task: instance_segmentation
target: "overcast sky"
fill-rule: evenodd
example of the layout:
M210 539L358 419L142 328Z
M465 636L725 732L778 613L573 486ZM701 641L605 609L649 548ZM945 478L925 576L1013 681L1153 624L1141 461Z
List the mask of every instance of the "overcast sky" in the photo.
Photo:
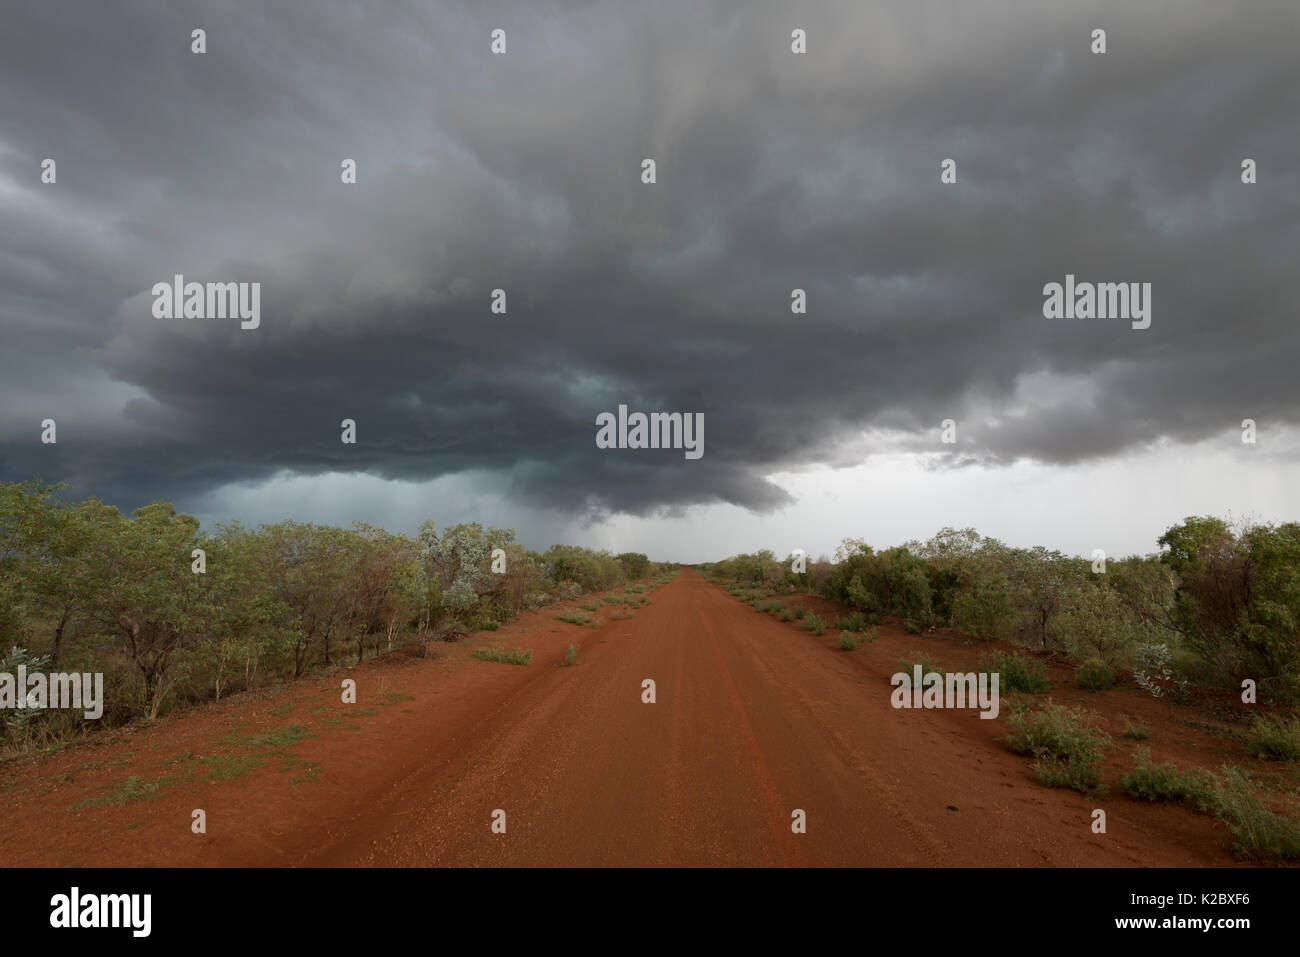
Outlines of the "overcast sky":
M963 525L1015 544L1118 554L1155 551L1158 534L1185 515L1210 513L1267 521L1300 520L1300 297L1300 5L1291 0L1123 0L1119 2L552 2L72 2L7 4L0 60L0 478L61 480L128 510L161 498L208 521L366 520L409 532L425 517L513 526L535 548L562 540L695 562L764 546L828 553L849 534L883 546ZM704 453L596 448L596 415L618 408L704 413ZM152 286L180 274L190 281L261 282L261 321L154 319ZM1045 283L1151 282L1151 323L1042 317ZM792 289L807 290L808 314L791 314ZM340 442L342 419L357 421L357 444ZM1241 183L1242 159L1256 160L1258 183ZM57 421L57 444L40 442L44 418ZM490 52L492 29L506 30L507 53ZM57 183L41 183L42 159L57 161ZM1257 421L1258 443L1242 443L1242 419ZM490 312L494 288L507 291L506 315ZM791 53L793 29L806 30L808 53ZM357 184L341 183L342 160L356 160ZM1106 29L1106 54L1091 53L1093 29ZM943 159L956 160L956 184L940 182ZM206 30L207 53L191 53L193 29ZM656 160L657 183L642 183L642 159ZM941 442L942 420L956 421L956 443Z

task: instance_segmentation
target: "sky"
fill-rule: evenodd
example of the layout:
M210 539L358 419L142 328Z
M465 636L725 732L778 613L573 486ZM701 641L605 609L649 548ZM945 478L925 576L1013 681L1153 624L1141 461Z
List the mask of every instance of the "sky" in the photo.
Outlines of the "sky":
M763 547L828 554L848 535L885 547L967 525L1010 544L1114 555L1153 552L1164 529L1193 513L1272 522L1300 520L1300 341L1295 280L1300 228L1300 7L1291 0L1143 0L1139 2L538 2L61 2L7 8L0 52L0 481L44 477L129 510L162 498L209 522L293 519L414 531L424 518L512 526L532 548L564 541L694 563ZM154 287L182 274L187 281L261 283L258 328L219 318L156 318ZM619 408L704 415L704 451L597 447L596 417ZM1115 318L1044 318L1045 285L1077 281L1150 284L1150 327ZM356 443L341 442L343 419L356 422ZM793 289L805 290L807 312L791 311ZM492 53L492 30L505 30L505 53ZM1256 183L1241 182L1245 158L1255 160ZM206 52L193 53L192 30L205 30ZM56 421L56 442L42 442L43 420Z

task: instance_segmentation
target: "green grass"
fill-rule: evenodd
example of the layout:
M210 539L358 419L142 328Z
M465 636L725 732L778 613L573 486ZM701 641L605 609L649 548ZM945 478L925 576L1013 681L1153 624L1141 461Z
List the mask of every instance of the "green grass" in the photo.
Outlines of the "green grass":
M1055 704L1049 700L1038 712L1023 710L1010 714L1007 720L1013 732L1005 741L1013 751L1033 755L1033 768L1041 784L1050 787L1066 788L1086 793L1098 790L1100 785L1100 760L1110 737L1094 725L1090 715Z
M241 740L233 743L249 746L259 750L270 749L281 749L295 744L304 739L312 736L304 725L287 725L264 733L246 736Z
M288 725L256 734L229 733L219 742L235 749L237 753L217 753L201 757L189 751L162 762L155 767L173 769L169 772L151 780L138 775L130 775L118 786L66 808L73 812L152 799L167 787L198 782L213 783L235 779L278 759L280 772L292 770L306 763L289 752L289 748L306 738L313 736L303 725Z
M808 613L804 619L804 627L818 635L825 635L826 626L822 619L814 613Z
M159 790L168 783L168 778L164 777L153 781L147 781L136 775L130 775L119 787L111 789L104 794L84 800L66 809L73 812L109 806L117 806L136 801L147 800L157 796Z
M857 649L860 643L860 638L856 633L850 630L842 630L839 636L841 650L852 651Z
M1136 764L1134 770L1121 776L1119 787L1136 800L1178 802L1200 812L1210 814L1227 825L1232 836L1232 849L1242 858L1265 862L1300 861L1300 819L1275 813L1258 798L1251 776L1242 769L1224 765L1218 775L1201 768L1183 770L1170 763L1159 765L1151 764L1149 749L1142 747L1135 752Z
M525 649L504 649L488 647L480 647L473 650L473 656L481 660L518 665L527 665L532 663L532 651Z
M601 606L601 603L597 601L589 601L591 602L582 603L579 607L585 611L594 612L598 610Z
M795 610L795 618L802 620L806 615L806 610L802 607L800 607Z
M561 666L573 666L577 664L577 654L580 646L577 643L569 645Z
M1262 759L1290 761L1300 760L1300 718L1260 716L1255 719L1246 746L1248 752Z
M1052 686L1045 669L1041 664L1016 652L1009 654L999 651L994 651L981 660L980 665L981 670L999 674L999 693L1019 692L1032 693L1040 693L1050 691Z
M211 782L232 780L267 764L267 756L252 754L241 754L231 755L219 754L203 757L198 760L198 767L206 773L206 780ZM295 759L288 755L282 755L281 770L290 770L294 765Z
M1279 816L1263 804L1255 794L1249 775L1241 769L1225 766L1221 769L1215 815L1228 825L1233 837L1233 849L1244 858L1263 861L1300 861L1300 822L1294 817Z
M1139 723L1135 724L1126 720L1124 729L1120 736L1126 740L1140 741L1148 739L1152 737L1152 733L1149 728Z
M765 612L771 614L776 614L784 610L786 606L785 606L784 602L778 600L769 602L761 609Z
M589 616L574 612L560 613L555 616L557 620L568 623L583 626L589 625L593 624L596 620Z

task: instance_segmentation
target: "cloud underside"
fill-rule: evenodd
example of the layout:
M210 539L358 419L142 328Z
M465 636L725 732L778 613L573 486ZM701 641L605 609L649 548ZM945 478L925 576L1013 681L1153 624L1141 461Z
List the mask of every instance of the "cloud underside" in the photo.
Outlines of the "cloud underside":
M0 469L8 479L39 473L133 505L158 497L194 502L216 487L290 473L352 472L415 481L474 471L498 475L524 503L576 513L651 513L718 501L767 512L790 500L767 476L813 463L856 464L876 451L907 449L947 465L1099 461L1164 441L1192 443L1256 420L1263 428L1300 422L1293 272L1300 220L1300 75L1293 49L1300 11L1294 4L1204 1L1134 9L1116 2L1079 16L1066 5L1027 4L1015 17L990 17L976 6L934 14L915 4L659 4L397 5L391 18L367 16L359 5L280 4L259 12L200 2L126 13L97 4L23 5L0 39L0 206L8 224L0 238ZM262 282L260 328L244 332L234 320L154 320L150 287L179 273L190 280ZM704 413L705 455L596 448L596 415L618 408ZM1070 274L1087 281L1151 283L1151 328L1139 331L1120 320L1044 320L1043 287ZM40 445L38 422L56 418L59 444ZM507 29L508 54L489 54L488 32ZM39 162L57 159L58 185L40 185ZM807 29L809 53L790 53L791 28ZM1088 52L1094 26L1107 28L1108 53ZM192 27L206 28L208 53L189 53ZM1259 183L1241 184L1242 158L1257 160ZM357 161L358 184L340 183L342 159ZM940 161L956 159L957 184L940 183ZM957 422L957 444L940 443L941 420ZM806 290L808 314L791 314L793 289ZM342 419L357 422L357 444L340 442ZM657 161L657 183L640 182L645 157ZM506 290L506 314L489 311L496 288Z

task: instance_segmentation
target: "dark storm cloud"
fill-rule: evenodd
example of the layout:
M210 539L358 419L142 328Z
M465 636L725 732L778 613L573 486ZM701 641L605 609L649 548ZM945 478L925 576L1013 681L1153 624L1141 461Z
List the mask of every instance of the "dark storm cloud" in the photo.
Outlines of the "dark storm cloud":
M962 439L950 462L1075 461L1111 456L1158 440L1197 441L1251 417L1277 424L1300 420L1293 277L1300 218L1300 74L1294 54L1300 11L1293 2L1171 4L807 4L649 4L73 3L21 5L0 36L0 323L0 474L9 479L40 473L131 506L158 496L191 503L216 486L293 473L356 472L416 480L472 470L502 474L522 500L574 513L635 512L720 500L768 510L788 497L762 476L820 460L843 464L845 443L864 431L936 453L939 421L956 418ZM618 406L705 413L705 456L597 450L594 417ZM262 282L262 325L152 319L150 286L179 272L188 279ZM1041 288L1071 272L1081 280L1151 282L1152 328L1133 332L1125 322L1043 320ZM59 445L39 445L37 422L57 418ZM489 55L488 30L507 29L509 54ZM39 185L40 160L58 160L58 186ZM1239 184L1244 156L1260 162L1259 185ZM1092 27L1108 29L1108 54L1087 52ZM810 315L790 315L793 287L808 290ZM959 185L939 184L940 160L957 159ZM357 160L360 184L339 184L342 158ZM808 30L809 54L788 52L793 27ZM359 444L339 443L341 419L357 420ZM642 158L657 159L659 183L640 184ZM507 316L488 312L494 287L509 294ZM208 54L189 53L192 28L207 30Z

